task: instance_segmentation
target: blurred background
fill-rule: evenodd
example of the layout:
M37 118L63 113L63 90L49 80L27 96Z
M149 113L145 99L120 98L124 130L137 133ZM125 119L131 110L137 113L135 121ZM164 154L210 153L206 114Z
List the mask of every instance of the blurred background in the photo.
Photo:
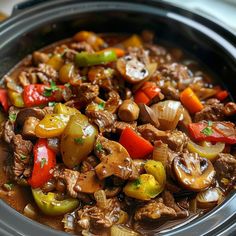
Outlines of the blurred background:
M191 10L214 20L221 24L223 24L228 28L236 33L236 0L161 0L163 1L170 2L177 5ZM2 19L11 14L13 6L18 3L26 1L24 0L0 0L0 12L1 14L0 19ZM36 1L38 0L33 0Z

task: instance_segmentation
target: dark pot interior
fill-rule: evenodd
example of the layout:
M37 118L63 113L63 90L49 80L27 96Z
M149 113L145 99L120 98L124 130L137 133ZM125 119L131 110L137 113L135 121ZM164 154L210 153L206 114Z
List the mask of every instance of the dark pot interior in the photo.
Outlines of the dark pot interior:
M35 50L57 41L71 36L75 33L84 29L99 32L118 32L127 33L140 32L144 29L150 29L156 31L157 39L161 42L166 42L171 45L182 48L188 53L194 56L204 66L213 73L220 83L229 90L233 99L236 99L235 86L236 88L236 81L234 78L236 74L236 51L235 47L236 43L235 36L218 25L192 13L161 2L151 1L144 3L144 1L118 1L114 2L96 1L51 1L28 8L18 12L11 18L0 26L1 37L0 38L0 78L6 73L17 63L24 57ZM206 215L176 229L159 235L219 235L220 232L225 232L224 236L235 233L233 224L236 218L236 194L230 194L225 202ZM48 228L30 220L24 217L0 201L0 235L67 235Z

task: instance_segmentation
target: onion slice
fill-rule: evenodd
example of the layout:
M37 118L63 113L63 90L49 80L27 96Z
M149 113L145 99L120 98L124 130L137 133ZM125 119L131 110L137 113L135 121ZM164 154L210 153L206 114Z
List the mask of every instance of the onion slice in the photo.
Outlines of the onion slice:
M210 161L214 161L218 155L219 153L223 151L225 147L225 143L221 143L219 142L213 145L214 144L208 144L208 146L204 145L204 146L199 145L190 140L189 141L187 145L187 149L191 152L193 153L197 153L202 157L204 157L210 160Z
M207 208L211 208L220 203L223 199L223 193L219 190L221 189L215 188L210 188L205 191L198 193L196 198L197 202L197 206L204 209Z
M139 234L123 226L119 225L113 225L111 228L111 236L139 236Z
M152 108L158 115L158 119L160 124L159 129L164 130L171 130L175 129L180 119L180 117L182 113L182 106L180 102L179 101L167 100L166 101L160 102L151 106L151 110Z
M162 166L166 167L168 158L168 145L164 143L161 141L156 141L154 144L154 148L152 158L153 156L153 160L158 161L159 161L164 165Z

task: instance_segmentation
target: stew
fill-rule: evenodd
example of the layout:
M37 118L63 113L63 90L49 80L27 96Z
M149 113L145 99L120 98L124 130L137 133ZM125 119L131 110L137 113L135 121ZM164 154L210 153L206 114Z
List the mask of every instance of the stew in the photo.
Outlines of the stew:
M154 33L145 30L141 35L98 34L91 32L81 31L71 38L35 52L25 59L3 78L4 83L0 90L1 153L0 162L0 197L18 211L28 217L59 230L79 235L120 235L124 236L137 235L152 235L164 229L177 226L207 212L222 202L229 192L235 190L236 168L236 157L235 153L236 133L235 125L232 121L236 111L236 104L229 100L229 93L214 82L211 77L198 63L187 57L181 49L154 44Z

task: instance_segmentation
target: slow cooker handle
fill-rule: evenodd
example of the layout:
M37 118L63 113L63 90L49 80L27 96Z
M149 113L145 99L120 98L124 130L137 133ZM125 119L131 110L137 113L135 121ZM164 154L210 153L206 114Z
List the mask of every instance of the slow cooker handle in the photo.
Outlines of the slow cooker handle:
M13 6L12 13L11 15L15 15L24 10L36 5L40 3L45 2L45 0L28 0L17 4ZM53 1L51 0L46 0L49 1Z

